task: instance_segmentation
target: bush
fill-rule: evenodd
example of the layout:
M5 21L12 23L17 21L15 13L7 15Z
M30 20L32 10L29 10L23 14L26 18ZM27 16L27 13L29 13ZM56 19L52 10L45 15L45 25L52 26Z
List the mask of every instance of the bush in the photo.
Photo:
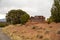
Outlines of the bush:
M8 24L23 24L27 22L29 20L30 16L24 11L19 9L20 10L10 10L6 15L6 20Z
M37 38L42 39L44 37L41 35L37 35Z
M32 29L35 29L35 27L32 27Z
M60 31L58 31L57 34L60 34Z
M53 23L52 17L51 17L47 19L47 23L50 24L52 21Z
M53 22L59 23L60 21L60 0L54 0L54 3L51 9L51 15Z
M26 23L28 21L29 17L29 15L27 14L25 14L21 16L20 20L22 24Z
M4 27L8 25L7 24L2 22L0 22L0 27Z
M32 29L37 29L38 26L33 26Z

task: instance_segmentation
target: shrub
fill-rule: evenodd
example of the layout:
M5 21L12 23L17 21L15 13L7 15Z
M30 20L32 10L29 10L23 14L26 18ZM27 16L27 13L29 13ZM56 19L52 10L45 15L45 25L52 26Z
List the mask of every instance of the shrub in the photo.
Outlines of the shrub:
M58 31L57 34L60 34L60 31Z
M60 21L60 0L54 0L54 3L51 9L51 15L53 22L59 23Z
M0 27L4 27L5 25L4 24L0 24Z
M37 38L42 39L44 37L41 35L37 35Z
M32 29L35 29L35 27L32 27Z
M21 16L20 20L22 24L26 23L28 21L29 17L29 15L27 14L25 14Z
M50 24L52 21L52 17L51 17L47 19L47 23Z
M20 10L10 10L6 15L6 20L8 24L23 24L27 22L29 20L30 16L24 11L19 9Z
M32 29L35 29L37 27L33 26Z
M0 27L4 27L8 25L7 24L2 22L0 22Z

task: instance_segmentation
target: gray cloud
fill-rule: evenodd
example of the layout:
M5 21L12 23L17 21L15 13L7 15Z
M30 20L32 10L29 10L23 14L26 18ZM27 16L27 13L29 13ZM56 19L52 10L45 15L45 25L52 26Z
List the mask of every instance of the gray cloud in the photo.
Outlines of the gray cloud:
M24 10L31 15L34 15L32 16L37 15L42 15L46 17L49 17L50 15L50 11L53 1L54 0L0 0L0 14L4 14L8 12L9 10L14 9L20 9Z

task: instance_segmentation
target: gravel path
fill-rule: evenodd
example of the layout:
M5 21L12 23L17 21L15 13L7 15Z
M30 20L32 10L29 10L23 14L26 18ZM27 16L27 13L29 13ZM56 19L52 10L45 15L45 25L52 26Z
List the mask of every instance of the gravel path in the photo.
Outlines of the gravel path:
M11 40L10 37L9 37L4 33L2 31L0 27L0 40Z

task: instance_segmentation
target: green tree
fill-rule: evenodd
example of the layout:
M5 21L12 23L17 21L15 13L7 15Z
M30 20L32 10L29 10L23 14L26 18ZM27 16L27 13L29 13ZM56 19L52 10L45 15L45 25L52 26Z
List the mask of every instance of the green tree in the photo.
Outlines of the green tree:
M52 21L53 23L52 17L48 18L47 17L47 21L49 25Z
M19 9L17 10L10 10L6 15L6 20L8 24L21 24L22 22L21 23L22 20L26 21L27 22L30 17L25 11ZM26 16L29 18L24 17ZM23 23L25 23L24 21ZM26 15L26 14L27 14L28 15ZM23 16L23 19L22 18ZM24 16L24 15L25 15L25 16Z
M51 9L51 13L52 21L56 22L60 22L60 0L54 0L54 3Z
M20 19L22 24L26 23L30 17L28 14L23 14L25 15L22 15Z

